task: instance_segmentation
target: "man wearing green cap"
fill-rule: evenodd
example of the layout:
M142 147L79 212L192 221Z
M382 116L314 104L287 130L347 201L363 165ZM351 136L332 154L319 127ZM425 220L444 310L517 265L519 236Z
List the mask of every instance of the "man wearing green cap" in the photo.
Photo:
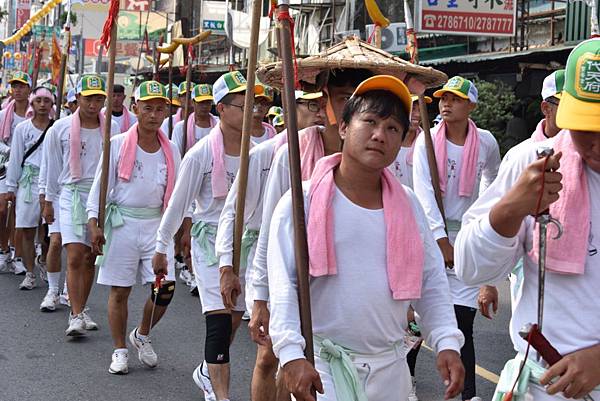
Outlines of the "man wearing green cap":
M478 307L479 286L466 286L456 275L454 268L453 244L460 227L462 216L470 206L495 178L501 161L497 141L489 131L478 128L469 116L476 106L478 99L477 87L469 80L456 75L450 79L443 88L433 93L434 97L439 98L439 110L443 121L432 129L432 134L445 216L444 220L436 202L426 151L424 136L418 138L415 145L413 174L414 190L424 208L431 229L443 255L446 265L446 270L459 327L465 336L465 343L461 351L461 356L466 372L464 390L462 394L462 400L476 400L475 369L475 352L473 338L473 323Z
M246 309L250 314L253 310L254 298L252 288L253 262L263 215L263 198L272 161L276 150L284 144L287 139L285 131L281 136L277 136L252 148L249 154L248 180L245 201L245 229L242 241L241 263L247 270L244 278L246 295L245 299ZM241 282L232 272L234 221L235 223L235 206L238 196L239 182L236 178L229 193L223 210L220 216L215 246L216 255L219 259L219 267L223 273L221 277L221 289L223 294L230 294L233 288L241 288ZM273 400L277 392L275 386L275 375L277 368L277 361L272 352L272 348L270 344L259 343L256 362L253 374L251 392L251 399L268 401ZM296 101L298 128L302 134L307 127L320 126L325 125L325 103L322 92L308 94L301 91L296 91ZM233 302L231 294L226 296L225 304ZM285 399L283 393L280 399Z
M85 207L102 150L104 119L99 117L106 98L104 79L96 75L83 75L78 82L76 91L79 108L75 113L56 122L48 132L45 142L45 149L47 164L45 203L43 214L45 221L49 224L54 223L54 213L60 213L60 227L63 246L67 253L67 280L71 305L68 327L66 331L66 336L84 336L87 330L97 330L97 324L91 320L86 305L95 275L94 258L91 252L90 241L86 225L87 221ZM112 135L120 133L119 126L112 120L110 130Z
M588 394L594 399L600 399L600 300L597 295L600 282L600 241L600 38L581 42L570 54L566 64L565 81L556 117L557 127L563 130L551 140L527 145L504 164L496 180L465 214L461 231L457 238L455 251L458 276L472 286L506 277L520 257L524 258L522 286L515 301L510 327L511 337L518 356L505 365L493 401L502 401L510 393L513 400L558 401L567 398L579 399ZM563 357L551 367L539 359L534 349L528 349L527 342L518 333L527 323L537 323L539 251L540 236L535 216L549 208L549 214L563 225L563 235L555 239L557 232L552 224L548 226L542 334ZM556 154L539 160L536 151L540 146L553 147Z
M156 81L145 81L137 88L135 95L138 121L125 133L113 137L111 141L106 213L106 222L103 230L99 229L97 224L102 167L98 167L87 204L88 225L93 253L100 255L96 261L99 267L98 283L109 286L108 315L114 346L109 372L113 374L128 374L128 352L125 341L127 329L128 299L137 277L141 277L142 284L152 283L151 295L145 304L140 325L133 329L129 336L130 343L138 352L138 358L147 367L154 368L159 361L150 341L149 333L152 326L156 325L165 313L174 293L175 283L174 267L171 263L160 286L155 286L155 276L151 263L157 231L163 210L167 205L173 189L180 158L176 147L160 130L160 125L168 112L168 100L164 86ZM173 245L168 251L172 262Z
M183 134L186 121L182 120L175 125L173 136L173 140L182 155L184 154L201 139L207 136L214 126L218 124L219 119L210 113L213 103L212 86L208 84L198 84L193 87L192 93L193 113L188 117L186 129L186 139L184 142Z
M158 232L153 266L156 274L167 272L168 261L167 252L171 247L171 242L182 223L184 228L183 239L187 253L191 245L193 265L204 315L206 320L205 360L194 371L193 378L208 399L221 401L229 398L230 369L229 346L243 315L244 305L243 296L239 297L238 303L229 309L224 305L220 294L218 260L215 255L214 246L218 222L228 192L238 172L241 140L244 94L247 86L245 77L237 70L221 76L213 85L213 96L221 121L184 156L172 197L162 219ZM187 216L188 210L195 200L194 220Z
M283 115L283 113L284 113L282 108L278 106L271 106L266 116L268 119L270 124L273 125L273 121L276 116L279 115Z
M171 99L171 103L169 107L169 112L166 117L161 126L161 130L170 137L172 138L172 133L169 132L169 115L173 116L172 117L172 129L174 129L176 124L178 121L176 117L181 107L181 103L180 99L177 85L173 84L170 88L167 86L167 96L169 97L170 92L172 92Z
M0 165L8 162L9 149L13 133L17 125L26 120L26 114L29 103L29 96L31 89L31 79L27 73L18 71L13 74L9 81L12 100L7 105L0 113L0 140L2 144L0 147L4 148L0 154ZM26 270L19 256L15 261L11 261L9 245L9 238L14 227L6 228L7 210L7 200L4 195L0 195L0 203L2 203L0 210L0 225L4 228L0 230L0 269L6 269L14 271L15 274L25 274ZM6 193L5 180L3 177L0 181L0 193ZM14 204L11 213L14 213ZM19 254L21 249L16 249Z

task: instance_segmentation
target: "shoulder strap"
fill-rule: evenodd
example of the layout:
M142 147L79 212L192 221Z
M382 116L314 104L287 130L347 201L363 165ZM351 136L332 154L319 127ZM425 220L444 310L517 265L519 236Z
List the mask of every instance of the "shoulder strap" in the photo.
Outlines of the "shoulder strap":
M21 164L21 168L24 166L25 162L29 156L35 152L43 142L46 134L50 127L54 124L55 120L51 119L47 127L46 128L42 133L35 144L27 150L24 156Z

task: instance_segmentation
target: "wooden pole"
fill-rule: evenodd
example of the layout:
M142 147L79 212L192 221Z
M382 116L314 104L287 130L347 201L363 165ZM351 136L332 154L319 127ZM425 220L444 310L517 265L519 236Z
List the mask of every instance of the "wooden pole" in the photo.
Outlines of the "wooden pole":
M187 48L188 54L187 68L186 75L186 89L184 109L183 128L182 147L183 145L182 154L186 154L187 142L187 124L189 116L190 110L191 89L192 69L192 53L191 49L192 45L190 43Z
M262 8L262 0L253 0L251 23L250 50L248 55L247 76L247 89L245 93L243 124L242 132L240 156L240 166L237 174L238 182L234 230L233 255L233 272L239 277L242 238L244 230L244 222L245 204L248 176L249 153L254 101L254 89L256 78L256 70L258 51L258 44L261 12Z
M65 46L63 46L61 57L60 70L58 82L57 94L57 98L56 109L57 109L56 116L56 120L60 119L62 108L63 94L65 78L66 69L68 56L68 47L70 43L70 26L65 28L66 41Z
M295 261L297 272L299 309L301 324L301 331L306 343L304 352L307 360L314 365L314 350L312 330L312 321L310 301L308 246L307 242L301 169L296 108L295 103L295 79L292 46L292 38L293 32L289 21L282 17L278 22L280 46L283 71L283 80L284 88L282 96L285 112L284 117L287 130L290 171L290 179L292 198L295 256ZM278 14L289 15L289 0L279 0Z
M169 98L169 107L168 128L169 132L168 133L168 138L171 139L173 130L173 117L171 112L172 108L173 92L172 86L173 82L173 52L169 56L168 78Z
M375 47L380 48L381 48L382 44L382 40L381 27L379 24L375 24L374 29L375 30L374 35L374 39Z
M159 81L160 55L157 50L157 46L156 42L154 42L153 47L153 56L155 61L154 68L153 76L153 80L158 81Z
M110 156L110 142L111 134L112 112L113 98L116 51L117 33L117 25L115 22L111 28L111 39L108 51L109 62L108 62L107 97L107 103L105 115L103 139L103 152L101 176L101 182L99 200L99 206L97 224L100 229L104 229L105 211L108 186L108 180Z
M34 53L33 51L34 58L34 62L31 80L32 82L32 89L36 87L37 87L37 83L38 79L39 71L42 46L40 46L36 41L34 44Z

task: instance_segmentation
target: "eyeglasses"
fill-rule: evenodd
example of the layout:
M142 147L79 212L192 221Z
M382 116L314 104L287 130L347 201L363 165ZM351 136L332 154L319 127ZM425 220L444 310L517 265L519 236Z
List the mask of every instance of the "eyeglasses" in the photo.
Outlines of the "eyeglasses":
M309 111L314 112L318 112L321 108L321 106L319 102L313 101L309 101L307 102L303 101L299 101L296 103L306 105Z
M239 105L231 103L223 103L226 105L235 107L239 108L243 113L244 110L244 105Z

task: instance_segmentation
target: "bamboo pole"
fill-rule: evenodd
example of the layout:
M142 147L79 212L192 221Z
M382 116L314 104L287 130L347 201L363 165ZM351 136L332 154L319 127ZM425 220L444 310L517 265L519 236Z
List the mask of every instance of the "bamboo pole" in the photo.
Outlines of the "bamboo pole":
M242 132L240 156L240 166L237 174L238 182L234 230L233 255L233 270L235 275L239 276L241 253L241 246L244 229L244 222L245 204L248 176L249 151L255 93L254 89L256 78L256 70L258 51L258 44L261 12L262 8L262 0L253 0L251 23L250 50L248 55L247 76L247 89L245 93L243 124Z
M309 272L308 268L309 264L304 207L298 133L294 91L295 91L295 79L292 48L292 38L293 32L289 21L283 18L278 20L280 46L283 71L283 80L284 88L282 96L285 111L284 115L288 138L288 150L289 154L294 234L295 260L297 272L299 310L301 323L301 331L306 343L304 352L307 360L314 366L314 350L312 330L312 321L310 301ZM278 14L289 14L289 0L278 0ZM311 391L315 394L314 387Z
M110 146L112 115L113 96L116 52L117 32L117 25L115 22L111 28L111 40L108 50L109 64L108 62L107 97L107 105L106 107L103 138L103 152L101 176L101 182L99 200L99 206L97 224L100 229L104 228L106 202L108 187L108 180L110 156Z
M173 91L172 87L173 83L173 52L169 56L168 76L169 100L169 107L168 128L169 132L168 133L168 138L172 140L173 124L173 116L171 111L172 109Z
M65 76L68 56L68 46L70 43L70 27L65 27L65 34L66 36L65 41L65 45L62 50L59 76L58 83L57 95L56 110L57 108L56 116L56 120L60 119L62 109L63 93L65 80Z
M187 48L188 54L187 68L186 75L186 89L184 109L183 127L182 128L183 130L182 147L183 145L182 154L186 154L187 142L187 124L189 116L190 110L191 89L192 69L192 64L193 58L191 49L192 45L190 43Z

